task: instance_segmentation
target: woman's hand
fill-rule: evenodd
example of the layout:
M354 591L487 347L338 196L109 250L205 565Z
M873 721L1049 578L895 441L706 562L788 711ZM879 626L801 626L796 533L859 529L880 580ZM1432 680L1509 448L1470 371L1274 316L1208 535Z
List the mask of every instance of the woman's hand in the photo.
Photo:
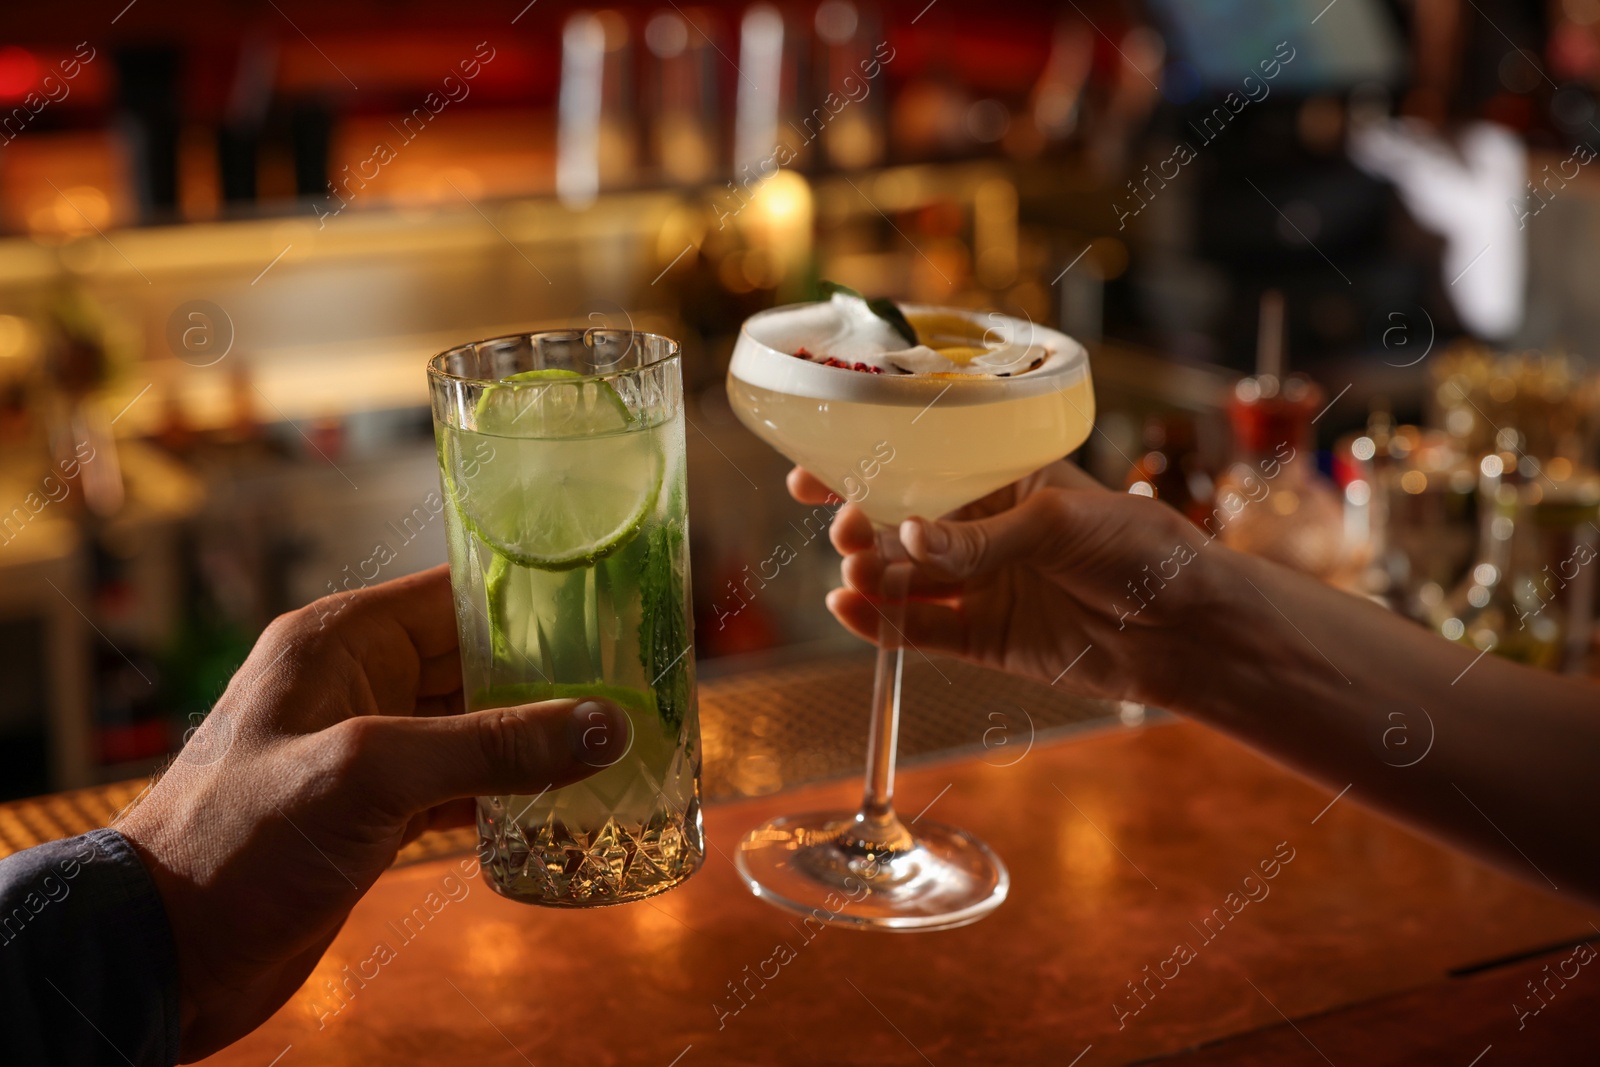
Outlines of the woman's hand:
M1186 629L1214 591L1205 569L1208 538L1173 510L1150 499L1109 491L1071 464L1062 460L940 520L910 519L900 525L896 546L881 545L866 514L855 504L845 504L836 515L829 537L842 556L843 587L830 593L827 606L850 631L877 643L882 616L879 605L886 547L914 564L903 632L909 644L925 652L943 652L1092 695L1164 703L1185 680ZM838 503L838 498L810 473L797 468L789 476L790 493L803 503Z
M941 521L908 520L893 538L915 564L904 634L919 650L945 652L1096 696L1130 698L1194 717L1342 794L1460 847L1513 875L1591 903L1600 902L1600 831L1591 815L1600 801L1591 767L1600 739L1593 683L1539 671L1448 641L1369 602L1282 567L1217 545L1165 504L1103 489L1067 463L1057 463ZM842 555L846 588L831 592L828 607L854 633L875 641L881 617L876 604L885 559L865 513L848 503L836 515L830 536ZM791 493L806 503L836 502L821 483L799 469L790 475Z
M476 795L532 794L581 779L621 757L628 745L627 715L606 702L562 700L463 715L457 636L447 568L323 599L270 625L214 709L156 786L115 826L139 851L163 898L179 962L183 1060L192 1061L231 1043L264 1021L301 985L362 895L391 864L399 848L429 828L470 824Z

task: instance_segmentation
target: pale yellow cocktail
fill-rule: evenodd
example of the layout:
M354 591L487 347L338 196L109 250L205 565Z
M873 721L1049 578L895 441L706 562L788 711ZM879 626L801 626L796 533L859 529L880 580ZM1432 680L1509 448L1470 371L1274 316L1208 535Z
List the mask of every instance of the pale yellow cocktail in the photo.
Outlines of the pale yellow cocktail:
M891 364L878 372L853 371L794 355L819 329L811 309L830 305L811 305L763 313L748 320L733 359L727 385L731 405L742 423L786 456L812 472L843 498L857 502L876 523L893 524L913 515L936 517L971 502L1069 453L1088 437L1095 413L1092 386L1082 347L1063 334L1015 318L907 307L907 319L924 335L930 322L947 326L958 316L970 324L967 344L946 347L1000 352L988 366L1019 368L1005 377L991 377L981 370L954 374L955 368L983 367L981 353L948 371L902 374L893 370L894 352L885 353L872 365ZM930 359L906 360L924 368ZM1020 369L1041 359L1035 370Z
M911 567L895 544L894 527L913 514L936 519L1070 454L1088 438L1095 410L1086 351L1071 338L1022 319L947 309L897 306L830 285L830 300L766 311L746 321L731 362L726 388L733 409L745 426L867 514L879 528L883 567L875 588L863 589L881 615L865 797L858 812L823 811L773 818L749 832L741 843L735 862L753 893L781 907L822 922L901 931L951 928L975 921L999 906L1010 888L1005 866L980 840L961 830L926 819L898 820L892 801L904 647L910 643L903 627Z

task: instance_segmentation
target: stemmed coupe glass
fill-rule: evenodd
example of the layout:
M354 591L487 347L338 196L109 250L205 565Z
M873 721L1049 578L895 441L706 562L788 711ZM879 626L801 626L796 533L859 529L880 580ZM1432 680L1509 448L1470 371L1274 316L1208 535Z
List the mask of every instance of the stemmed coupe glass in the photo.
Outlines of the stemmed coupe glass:
M743 324L726 383L733 410L748 428L869 515L886 550L898 549L897 524L914 515L937 517L972 502L1080 447L1092 428L1094 405L1087 353L1062 333L1014 318L947 309L907 307L903 310L924 344L1005 352L1010 367L1026 352L1025 371L1007 376L867 373L795 356L804 339L805 304L758 313ZM943 929L972 923L1004 902L1010 875L986 844L962 830L920 817L913 828L899 818L892 802L905 649L904 620L911 564L889 555L876 603L881 613L864 800L856 812L829 811L777 817L755 828L742 841L736 862L752 891L764 900L823 922L894 931Z

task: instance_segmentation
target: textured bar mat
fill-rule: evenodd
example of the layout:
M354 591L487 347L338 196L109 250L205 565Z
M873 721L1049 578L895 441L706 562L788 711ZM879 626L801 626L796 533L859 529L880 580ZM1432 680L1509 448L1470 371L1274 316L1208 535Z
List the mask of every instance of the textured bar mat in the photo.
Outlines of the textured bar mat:
M873 673L873 657L858 654L709 678L699 686L705 798L711 802L763 795L817 781L864 773ZM968 752L1000 765L1017 760L1035 742L1082 724L1117 720L1118 703L1082 699L1056 689L941 657L907 656L902 688L901 758L906 763ZM148 781L135 780L0 804L0 856L105 825L145 791ZM476 831L465 829L426 835L403 850L397 862L408 863L466 851L475 845Z
M815 781L864 773L874 670L872 655L856 655L707 679L700 688L705 790L708 801L763 795ZM1033 740L1065 727L1117 718L1120 706L1115 702L1086 700L1047 686L949 659L908 652L903 677L899 752L904 763L970 751L999 765L1019 758Z

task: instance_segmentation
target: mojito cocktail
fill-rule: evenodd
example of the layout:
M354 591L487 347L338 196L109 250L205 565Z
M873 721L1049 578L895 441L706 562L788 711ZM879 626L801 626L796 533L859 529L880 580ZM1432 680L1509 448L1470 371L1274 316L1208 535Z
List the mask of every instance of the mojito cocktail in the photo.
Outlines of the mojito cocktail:
M534 795L479 797L479 824L488 883L509 898L552 906L594 906L640 899L675 887L700 867L704 850L699 799L700 755L689 600L684 418L677 344L663 337L621 330L556 330L478 342L442 353L430 363L436 441L445 496L448 545L468 709L477 710L563 697L602 696L626 710L631 724L630 745L621 758L582 782Z

